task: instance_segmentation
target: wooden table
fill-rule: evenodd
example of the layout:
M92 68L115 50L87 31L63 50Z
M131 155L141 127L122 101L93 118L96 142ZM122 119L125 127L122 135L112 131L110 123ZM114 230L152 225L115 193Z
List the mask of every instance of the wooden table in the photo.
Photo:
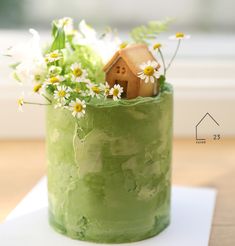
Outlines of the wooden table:
M177 139L174 141L173 162L173 184L185 185L213 187L218 190L218 194L210 241L210 246L231 246L235 245L235 139L223 139L216 142L212 141L205 144L196 144L194 140L186 139ZM0 221L3 221L8 214L45 173L46 169L45 162L45 148L44 141L40 140L31 141L0 141Z

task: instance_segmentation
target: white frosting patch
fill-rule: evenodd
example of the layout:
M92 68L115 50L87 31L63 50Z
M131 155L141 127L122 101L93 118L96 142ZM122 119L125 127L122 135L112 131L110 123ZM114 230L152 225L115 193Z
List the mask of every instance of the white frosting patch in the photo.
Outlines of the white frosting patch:
M125 155L129 156L133 154L134 155L138 153L140 151L141 147L138 143L138 142L131 138L127 136L124 139L123 136L119 136L121 137L116 137L109 140L110 144L110 149L111 155L116 156L120 156Z
M76 153L76 161L78 165L79 175L79 177L83 177L87 174L93 172L100 172L102 168L102 162L101 157L102 149L101 151L102 146L99 142L106 140L104 139L108 139L106 135L103 131L99 130L93 130L87 134L83 139L79 139L79 137L76 137L74 144ZM93 151L96 149L98 151Z
M138 194L138 199L143 200L148 200L155 196L158 191L157 188L149 189L148 187L144 186L142 187L141 188L141 189Z
M50 137L50 139L51 143L55 143L59 140L60 134L58 129L56 128L55 128L52 133Z

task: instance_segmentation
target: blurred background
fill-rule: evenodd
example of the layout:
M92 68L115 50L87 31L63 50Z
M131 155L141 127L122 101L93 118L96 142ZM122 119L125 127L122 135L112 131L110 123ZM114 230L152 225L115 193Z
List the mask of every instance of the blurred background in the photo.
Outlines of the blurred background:
M160 36L158 41L163 42L163 52L169 60L175 48L176 43L168 40L168 36L180 31L191 34L192 38L183 42L177 58L168 75L168 81L175 86L175 99L174 134L178 137L195 137L195 126L202 117L208 112L220 123L221 134L228 137L235 135L235 106L235 92L235 17L234 13L235 5L234 0L181 0L173 1L167 0L163 1L149 0L142 1L128 0L111 1L107 0L88 0L84 1L62 0L43 0L39 1L25 0L0 0L0 50L2 55L8 47L27 40L31 37L27 29L34 28L40 32L42 43L50 41L50 24L53 19L60 18L64 16L71 16L77 23L83 19L100 31L109 26L118 29L120 35L124 40L128 40L127 33L134 27L152 20L162 20L168 17L175 19L168 31ZM0 104L1 116L0 138L44 138L44 117L43 108L25 107L24 114L17 113L15 100L20 94L21 90L10 76L9 60L1 55L0 62ZM205 127L205 132L209 131L210 126ZM33 119L34 125L30 124ZM17 125L14 124L17 118Z
M195 132L194 126L206 112L210 112L222 125L221 130L225 136L235 135L234 127L235 123L235 110L228 106L235 103L235 32L235 17L234 13L235 2L231 0L192 0L164 1L146 0L137 2L133 0L126 1L122 0L114 1L102 0L98 1L90 0L83 1L61 0L49 0L34 1L26 0L0 0L0 46L2 51L7 48L29 38L28 29L33 27L39 31L42 37L42 43L48 41L50 37L50 24L53 19L71 15L78 23L82 18L101 31L108 26L118 29L120 35L124 40L128 39L127 34L133 27L146 23L151 20L162 20L168 17L175 19L169 31L158 38L165 44L163 51L169 59L174 50L176 43L168 41L167 36L178 31L183 31L192 35L192 39L185 41L182 46L177 59L169 74L169 80L175 87L175 136L193 136ZM44 132L43 123L43 109L28 108L24 115L17 114L11 98L17 97L20 91L9 76L10 70L7 66L7 59L1 58L0 66L1 70L0 80L1 92L1 112L3 119L0 134L0 138L29 137L43 137ZM8 121L12 119L18 119L18 127ZM33 127L29 123L31 119L37 119ZM8 110L3 110L7 106Z
M47 0L36 1L28 0L1 0L1 7L0 14L1 28L12 29L19 28L24 29L33 26L37 28L48 30L48 24L53 19L59 18L62 16L70 16L76 20L85 19L96 26L101 27L108 25L122 29L128 29L136 25L142 24L148 20L161 19L168 17L172 17L178 19L174 27L183 28L192 31L206 32L213 33L211 32L233 33L235 26L235 21L234 10L235 4L233 0L209 0L205 1L201 0L178 0L173 2L169 0L161 1L152 0L138 1L130 0L126 1L122 0L116 1L102 0L98 1L92 0L83 1L63 0L58 1L54 0L47 1Z

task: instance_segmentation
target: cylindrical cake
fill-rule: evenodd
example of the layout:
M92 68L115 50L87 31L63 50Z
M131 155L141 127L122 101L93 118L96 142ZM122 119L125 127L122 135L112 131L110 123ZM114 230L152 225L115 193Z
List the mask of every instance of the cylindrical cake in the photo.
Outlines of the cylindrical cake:
M139 97L129 100L112 101L112 99L100 100L92 100L87 104L85 117L76 120L68 110L54 109L52 105L47 108L47 147L48 169L49 215L50 224L58 231L70 237L81 240L105 243L119 243L137 241L154 236L160 232L170 223L171 168L172 138L173 93L171 85L167 85L165 90L155 97Z

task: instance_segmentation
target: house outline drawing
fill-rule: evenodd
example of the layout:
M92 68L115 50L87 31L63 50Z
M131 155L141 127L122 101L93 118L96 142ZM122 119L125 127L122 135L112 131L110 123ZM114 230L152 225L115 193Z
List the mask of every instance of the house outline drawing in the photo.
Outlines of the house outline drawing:
M201 119L197 124L195 128L196 132L196 141L203 141L207 140L203 138L198 138L198 127L203 121L207 116L210 117L211 120L218 126L219 126L219 124L212 116L208 111Z

